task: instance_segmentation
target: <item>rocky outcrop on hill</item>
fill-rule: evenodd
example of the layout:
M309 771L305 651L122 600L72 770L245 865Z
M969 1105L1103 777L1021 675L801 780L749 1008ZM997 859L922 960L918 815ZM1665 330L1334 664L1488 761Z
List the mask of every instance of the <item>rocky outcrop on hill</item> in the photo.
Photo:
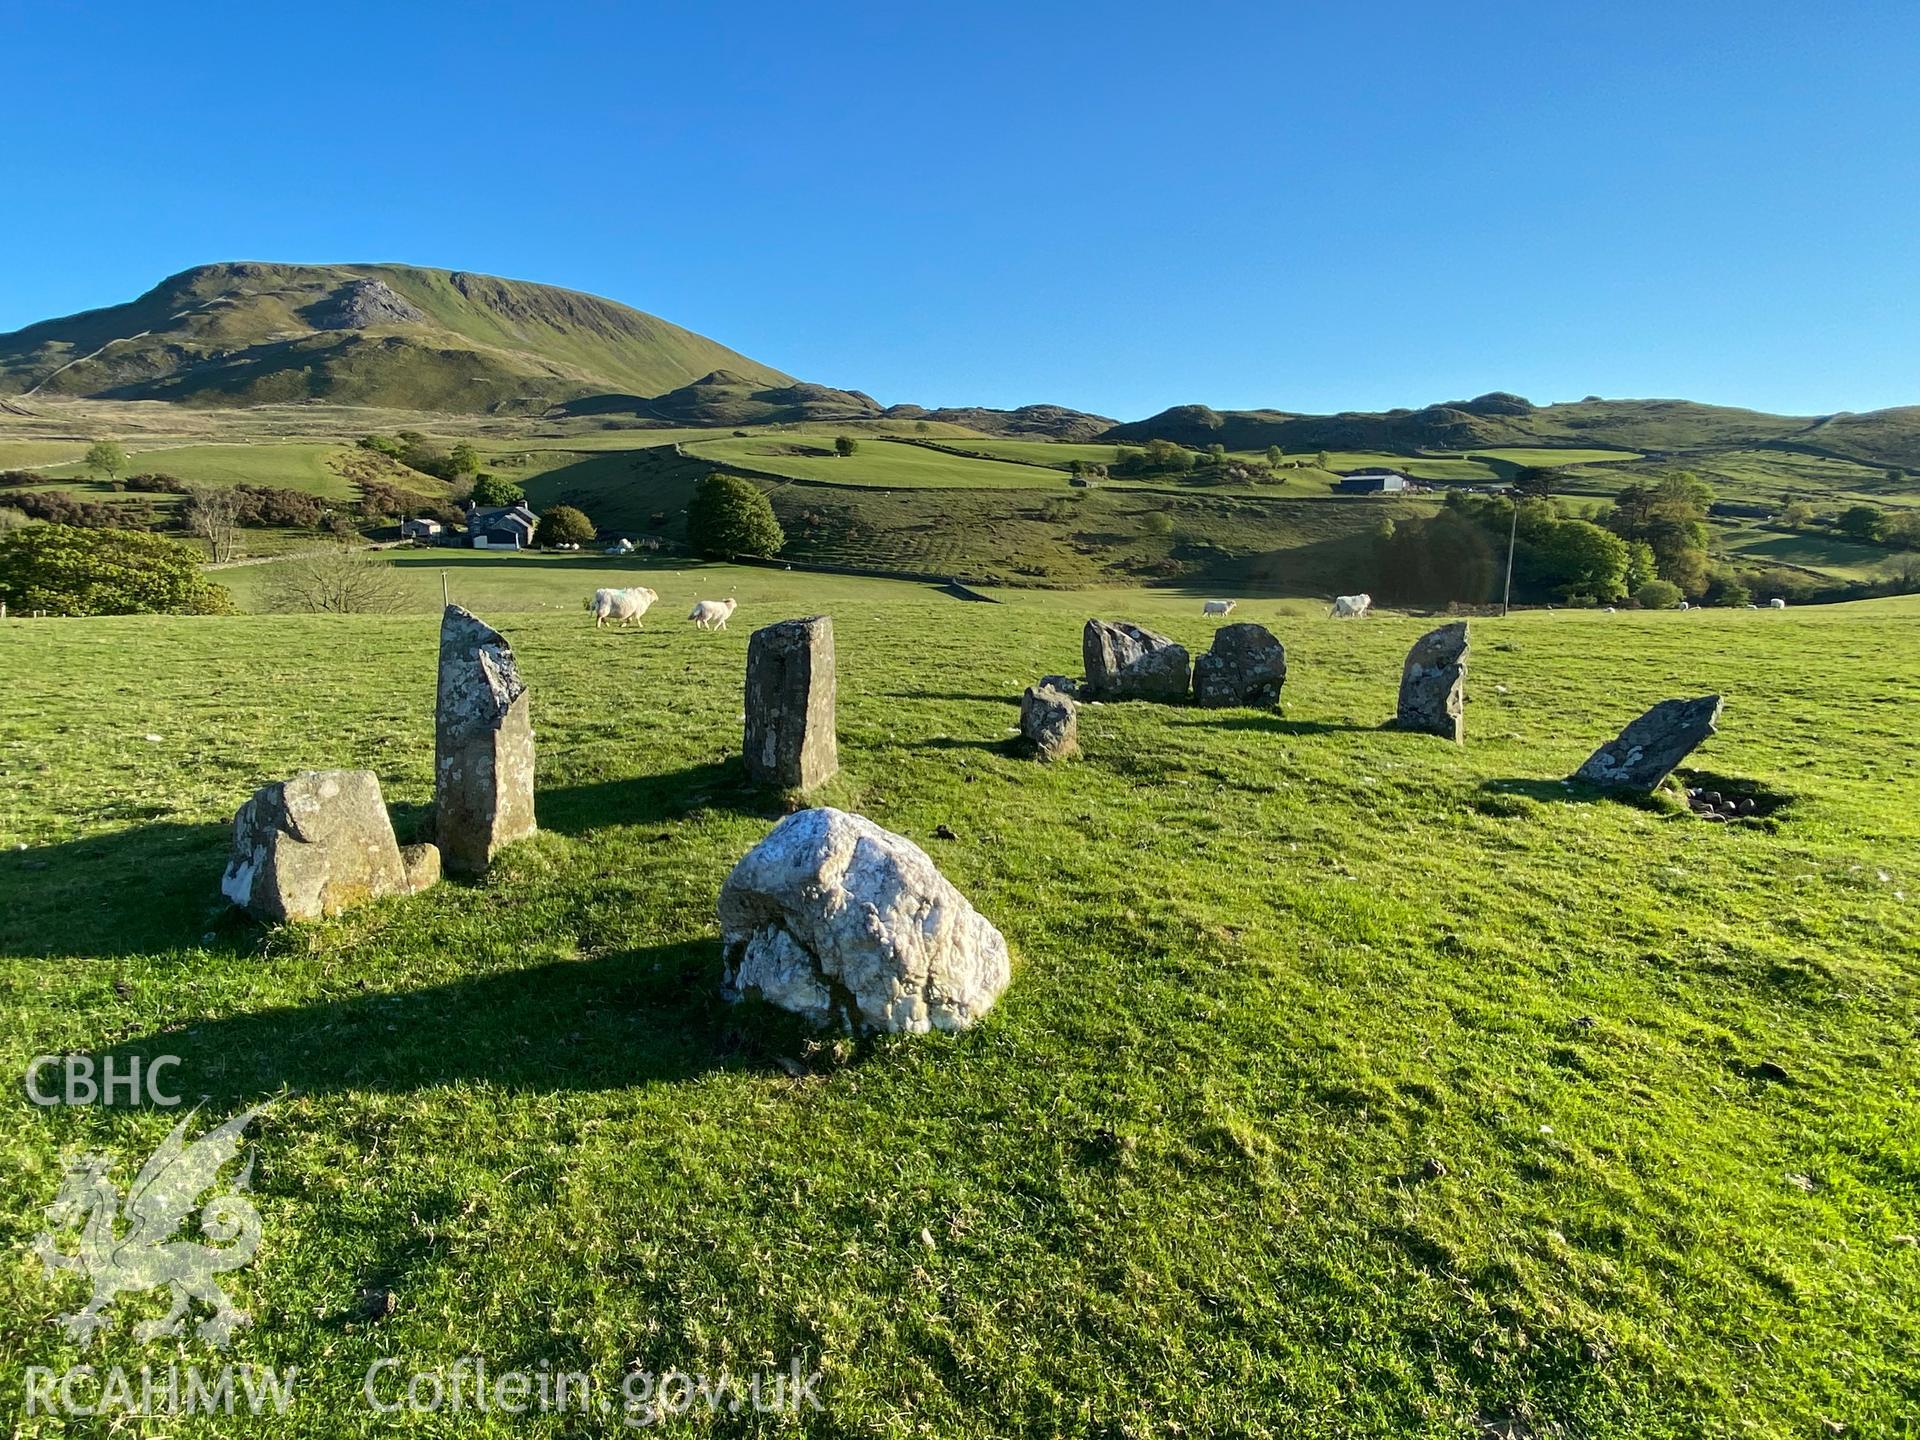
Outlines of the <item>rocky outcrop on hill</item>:
M308 308L305 319L317 330L361 329L384 325L425 323L428 318L425 313L379 279L366 278L347 283L320 302Z

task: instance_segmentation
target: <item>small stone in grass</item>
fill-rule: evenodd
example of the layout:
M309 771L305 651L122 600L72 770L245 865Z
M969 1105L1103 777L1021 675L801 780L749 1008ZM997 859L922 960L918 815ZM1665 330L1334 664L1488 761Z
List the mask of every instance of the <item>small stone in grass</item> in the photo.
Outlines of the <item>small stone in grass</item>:
M948 824L940 823L934 829L934 838L944 840L954 840L958 838L956 833Z

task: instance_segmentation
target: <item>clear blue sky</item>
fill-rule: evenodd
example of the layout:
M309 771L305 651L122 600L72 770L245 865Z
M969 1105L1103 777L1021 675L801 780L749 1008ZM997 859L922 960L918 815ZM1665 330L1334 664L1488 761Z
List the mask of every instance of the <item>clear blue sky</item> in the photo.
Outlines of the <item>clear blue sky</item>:
M924 404L1059 402L1131 419L1186 401L1310 410L1417 405L1503 387L1539 400L1658 394L1806 413L1920 402L1920 6L1906 0L1829 3L1319 3L669 4L95 5L0 0L7 131L0 149L0 329L130 298L170 272L215 259L398 260L563 284L645 308L803 377Z

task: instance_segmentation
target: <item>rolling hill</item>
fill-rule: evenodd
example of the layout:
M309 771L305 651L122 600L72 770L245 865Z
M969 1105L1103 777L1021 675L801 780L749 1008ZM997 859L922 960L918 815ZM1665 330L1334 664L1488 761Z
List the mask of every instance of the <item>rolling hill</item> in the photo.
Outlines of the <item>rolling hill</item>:
M1317 450L1390 452L1461 451L1511 447L1608 448L1646 453L1735 448L1774 449L1920 471L1920 406L1822 417L1782 416L1680 400L1587 398L1577 402L1537 406L1517 395L1496 392L1475 398L1412 409L1315 415L1273 410L1218 411L1200 404L1173 407L1147 419L1115 426L1099 437L1104 441L1138 443L1157 438L1199 447L1219 443L1231 450L1258 450L1275 444L1290 452Z
M202 407L310 401L460 412L541 411L557 401L613 391L660 394L722 369L757 387L792 384L792 377L664 320L598 297L538 284L469 273L394 265L290 265L243 262L201 266L170 277L132 302L37 324L0 337L0 396L62 396L117 400L168 400Z

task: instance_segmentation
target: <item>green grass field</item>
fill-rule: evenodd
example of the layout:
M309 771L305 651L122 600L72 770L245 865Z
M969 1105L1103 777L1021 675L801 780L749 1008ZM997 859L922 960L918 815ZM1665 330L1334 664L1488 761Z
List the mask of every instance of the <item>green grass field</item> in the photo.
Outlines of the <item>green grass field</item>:
M1067 478L1058 471L1034 465L974 459L924 447L872 439L862 440L856 454L843 458L832 453L832 435L788 434L718 439L690 444L687 448L692 454L799 479L880 488L1052 489L1065 491ZM796 450L816 453L782 453Z
M128 443L129 473L161 473L175 476L190 483L214 485L241 483L299 489L334 498L348 498L353 488L328 461L347 452L340 444L304 442L200 445L167 444L144 447L137 443ZM77 463L49 467L42 472L51 480L86 477L89 473Z
M1467 747L1380 729L1418 619L1329 622L1300 604L1247 603L1235 617L1273 623L1291 660L1282 714L1123 703L1082 709L1083 760L1044 769L1007 751L1019 688L1046 670L1075 671L1086 616L1133 617L1197 646L1211 633L1195 594L1009 592L1003 605L961 604L920 586L717 567L645 570L663 598L643 632L595 632L577 605L605 565L461 563L451 583L509 635L534 694L541 830L487 877L314 924L264 932L218 902L231 810L257 785L307 766L373 767L408 839L430 799L435 636L432 616L14 621L0 625L9 703L0 709L0 1068L68 1050L182 1056L178 1082L210 1120L267 1098L252 1182L265 1233L255 1262L223 1279L254 1318L228 1358L301 1371L285 1418L166 1421L174 1435L613 1434L621 1417L373 1416L359 1398L370 1365L582 1369L610 1386L629 1370L820 1369L823 1412L798 1422L690 1412L667 1433L876 1435L1641 1436L1900 1435L1920 1411L1920 1059L1920 810L1909 804L1920 602L1754 613L1529 615L1475 624ZM829 797L923 844L1015 949L1013 986L971 1034L822 1048L778 1014L721 1003L713 902L727 871L776 815L736 774L743 653L755 624L825 610L838 631L842 774ZM0 1403L20 1414L23 1367L186 1362L199 1347L134 1344L125 1324L158 1306L122 1299L104 1344L84 1356L53 1325L84 1293L24 1257L72 1152L108 1151L121 1187L176 1120L171 1112L29 1107L16 1090L1 1141L0 1233L21 1258L0 1270ZM1768 822L1730 825L1567 793L1557 780L1647 702L1717 689L1729 709L1696 766L1791 798ZM732 591L743 605L728 633L697 634L680 619L692 599ZM391 1291L392 1315L367 1320L361 1290Z

